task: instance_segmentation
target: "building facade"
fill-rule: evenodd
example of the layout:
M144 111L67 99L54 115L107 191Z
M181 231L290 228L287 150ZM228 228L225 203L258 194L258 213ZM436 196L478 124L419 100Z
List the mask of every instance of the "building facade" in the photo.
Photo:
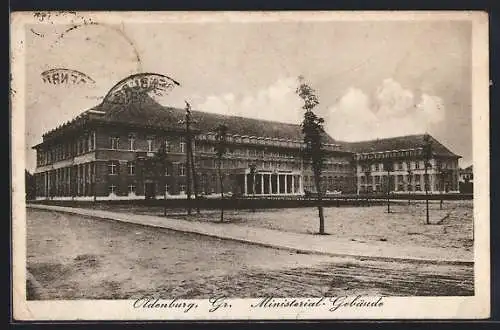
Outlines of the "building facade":
M186 147L185 130L183 124L184 110L164 107L150 99L138 104L102 104L85 112L73 120L45 134L41 143L33 147L37 153L37 167L35 173L37 199L110 199L169 198L186 197L188 169L186 165ZM194 141L194 163L198 193L205 195L217 195L221 193L217 167L215 128L222 122L228 127L227 148L221 163L224 193L252 196L299 195L309 190L314 192L313 175L309 165L302 160L301 153L303 146L300 126L275 122L228 116L192 111ZM351 152L346 151L329 136L325 136L325 148L328 154L322 180L322 190L327 191L355 192L356 184L352 174L355 169ZM165 152L166 161L160 169L150 165L161 148ZM195 190L192 180L191 192Z
M38 199L80 199L84 200L111 199L186 198L188 171L193 171L186 166L186 145L183 109L164 107L149 98L138 103L124 104L102 103L61 126L44 134L42 143L33 147L37 154L37 167L35 171L36 195ZM198 193L207 196L218 196L222 191L217 168L215 128L222 123L228 127L226 152L221 163L223 189L225 193L247 196L301 195L308 191L315 192L315 188L311 166L302 160L303 136L299 125L192 111L192 131L194 135L194 172L197 180L192 180L191 193L196 182ZM388 186L393 193L424 192L423 135L419 135L352 143L337 141L325 134L324 144L327 154L321 181L321 189L326 193L355 194L385 192ZM430 192L458 192L458 157L432 137L433 154L428 171ZM165 157L157 167L160 150ZM391 163L389 173L383 165Z

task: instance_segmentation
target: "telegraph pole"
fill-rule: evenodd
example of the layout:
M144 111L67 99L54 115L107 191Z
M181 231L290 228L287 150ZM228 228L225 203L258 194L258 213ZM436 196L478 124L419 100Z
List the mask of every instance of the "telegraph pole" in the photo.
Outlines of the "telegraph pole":
M190 113L188 104L186 101L186 112L184 121L186 133L185 132L186 146L185 150L186 158L186 168L185 166L186 174L186 180L187 206L187 211L188 215L191 215L191 175L190 166L191 160L190 145L189 140L190 142Z

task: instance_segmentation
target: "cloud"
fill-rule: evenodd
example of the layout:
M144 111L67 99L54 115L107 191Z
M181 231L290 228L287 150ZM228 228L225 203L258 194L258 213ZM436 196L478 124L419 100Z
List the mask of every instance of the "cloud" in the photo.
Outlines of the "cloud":
M294 123L300 122L302 115L301 105L302 101L295 93L297 82L296 78L281 78L268 86L246 95L236 95L232 93L228 93L220 95L213 95L206 97L195 104L195 108L200 110L209 112L271 120Z
M349 88L335 104L329 107L326 125L326 130L335 138L340 140L355 141L411 134L417 134L432 130L432 126L444 120L444 113L445 109L443 101L440 97L426 94L425 93L416 98L413 92L404 88L396 81L392 79L385 79L377 89L372 98L360 89Z

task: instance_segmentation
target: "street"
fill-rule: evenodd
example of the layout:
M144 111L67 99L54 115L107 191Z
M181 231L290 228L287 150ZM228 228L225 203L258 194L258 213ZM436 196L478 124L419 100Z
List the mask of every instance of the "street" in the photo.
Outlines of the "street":
M194 298L205 298L216 295L244 298L270 296L280 297L291 296L330 296L343 294L354 295L416 296L431 295L473 295L473 267L464 265L449 265L418 262L387 262L296 253L192 234L188 234L162 229L46 211L27 209L27 268L37 282L39 290L28 290L28 299L132 299L147 294L154 294L163 297Z

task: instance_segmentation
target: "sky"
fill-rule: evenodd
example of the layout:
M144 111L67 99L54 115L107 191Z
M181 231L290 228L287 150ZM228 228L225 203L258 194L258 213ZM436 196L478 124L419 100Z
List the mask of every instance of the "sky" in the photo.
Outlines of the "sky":
M325 130L336 140L357 141L428 132L461 157L461 166L472 164L471 89L471 23L466 21L332 21L318 22L231 22L191 23L137 23L81 25L65 33L72 26L53 24L33 24L26 27L26 150L28 171L35 168L35 153L30 147L42 141L42 133L65 122L98 103L111 87L124 77L139 72L152 72L167 75L182 85L158 100L161 104L183 107L186 99L198 110L300 124L302 116L301 101L295 93L299 75L303 76L316 92L320 102L316 110L325 120ZM94 84L58 85L43 83L41 72L54 68L65 68L82 72L95 80Z

